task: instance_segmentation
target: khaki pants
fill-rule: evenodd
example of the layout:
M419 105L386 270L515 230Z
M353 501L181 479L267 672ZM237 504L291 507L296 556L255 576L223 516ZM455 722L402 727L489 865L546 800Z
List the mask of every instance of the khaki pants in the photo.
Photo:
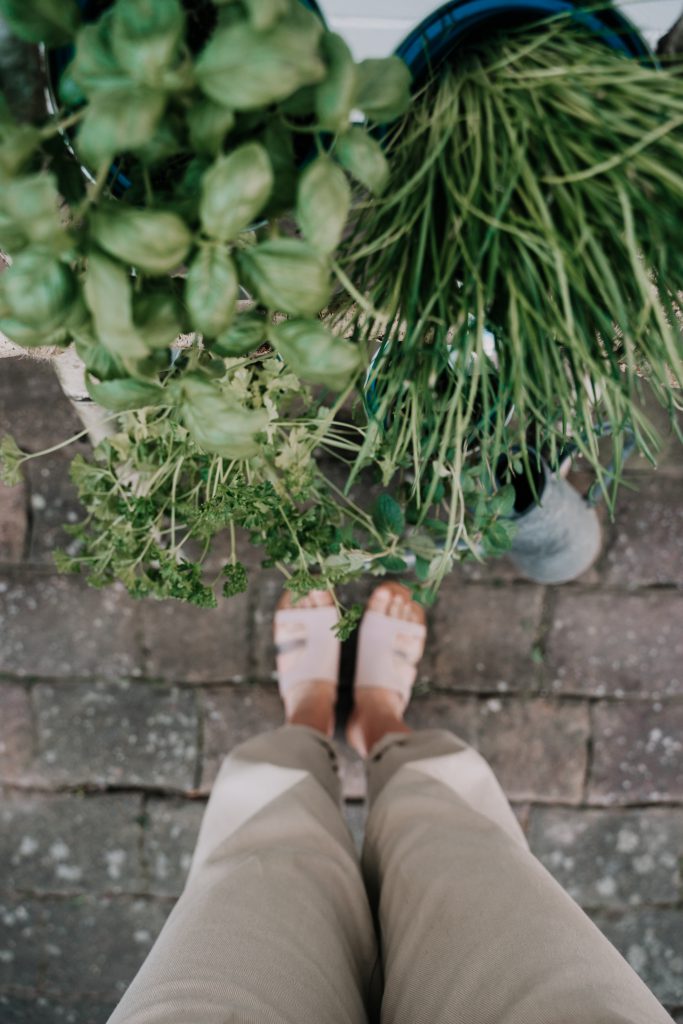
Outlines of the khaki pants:
M243 743L226 758L209 801L185 889L142 968L110 1020L111 1024L356 1024L381 1020L383 1024L669 1024L671 1019L623 959L529 851L522 832L489 766L476 752L447 731L435 730L388 736L375 747L368 762L370 809L361 869L341 813L334 747L320 734L302 726L286 726Z

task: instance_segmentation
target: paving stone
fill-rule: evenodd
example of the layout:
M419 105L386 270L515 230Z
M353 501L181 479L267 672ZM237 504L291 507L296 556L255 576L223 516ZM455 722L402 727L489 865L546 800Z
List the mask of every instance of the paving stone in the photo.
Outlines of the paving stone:
M437 728L448 729L467 742L476 746L479 720L478 703L474 698L456 697L451 694L434 690L431 690L423 695L417 694L412 698L406 713L406 721L413 729L432 729Z
M553 692L567 694L662 697L683 696L683 594L675 591L653 591L634 594L621 594L564 590L557 594L555 610L546 648L546 663Z
M75 996L75 1002L71 1003L42 996L27 996L11 994L0 994L0 1019L3 1024L104 1024L112 1013L118 1000L114 998L108 1001L96 1000Z
M472 692L511 692L528 691L534 688L537 673L533 658L533 651L541 619L543 588L532 586L509 587L461 586L451 580L446 580L434 611L431 643L435 652L433 658L433 680L439 687Z
M0 671L20 677L39 676L44 678L93 676L116 679L141 674L142 653L137 637L136 619L140 609L119 584L100 590L91 589L81 578L53 576L29 572L19 575L10 575L0 581L0 630L3 640L0 650Z
M0 782L12 782L21 779L35 756L35 742L31 704L28 690L21 686L7 683L0 683Z
M30 495L31 522L29 557L30 562L54 567L53 554L58 547L75 554L80 543L64 531L64 526L78 521L83 518L84 512L78 498L76 489L69 477L70 458L60 452L26 463Z
M683 1001L683 909L644 908L610 916L599 914L592 915L595 922L627 960L661 1002L666 1005L677 1006Z
M154 894L179 897L185 884L205 807L205 801L150 799L146 806L143 846L145 862L149 876L148 891Z
M0 377L0 435L10 433L24 451L37 452L61 442L80 432L83 428L70 403L64 396L53 368L49 363L27 358L2 358ZM78 451L87 451L89 446L85 443L76 442L68 449L73 455Z
M171 902L127 897L81 897L62 899L0 898L0 919L3 929L0 947L0 986L11 985L29 992L39 991L46 996L83 994L114 999L123 994L152 945L171 909Z
M523 801L578 803L581 799L586 768L589 731L588 708L582 704L557 703L544 699L525 700L492 698L482 704L480 712L479 750L490 763L510 800Z
M66 892L144 892L139 849L141 798L135 795L111 794L85 797L81 795L52 795L14 792L6 792L0 802L0 887L7 891L21 891L36 894Z
M126 785L188 790L193 787L197 756L198 718L194 696L190 691L150 684L111 684L99 682L72 684L37 684L32 691L39 745L37 755L28 773L27 783L36 780L47 786L71 785Z
M683 586L683 477L655 476L640 475L629 479L638 487L637 491L629 491L623 486L620 491L616 508L617 537L606 557L605 579L607 583L631 588L643 585L668 583Z
M598 702L593 711L593 756L590 774L588 792L590 802L604 804L628 804L666 801L683 802L683 703L658 703L617 704Z
M155 678L194 683L240 680L248 676L250 660L250 645L248 631L248 602L246 593L220 600L216 609L199 608L176 600L147 600L141 603L139 613L146 652L146 675Z
M24 482L11 487L0 481L0 562L19 562L23 557L27 534L28 523L27 510L27 490Z
M252 684L207 689L202 692L204 737L203 742L203 764L201 782L201 791L206 793L210 790L223 759L234 746L262 732L279 727L283 722L282 704L276 687Z
M576 901L586 907L621 907L646 903L675 903L679 898L681 883L680 863L683 856L683 809L613 810L537 808L532 809L529 836L532 851Z
M644 394L640 406L661 437L661 446L656 455L657 474L678 475L683 474L683 446L673 430L667 411L656 399L648 388ZM628 461L629 474L639 472L652 475L653 468L646 458L638 453L634 453ZM677 413L679 428L683 429L683 413Z
M254 643L252 670L253 678L265 681L275 680L275 650L273 642L273 620L276 604L282 592L283 586L283 577L279 572L265 571L259 574L257 578L252 580L252 587L254 591L253 631Z

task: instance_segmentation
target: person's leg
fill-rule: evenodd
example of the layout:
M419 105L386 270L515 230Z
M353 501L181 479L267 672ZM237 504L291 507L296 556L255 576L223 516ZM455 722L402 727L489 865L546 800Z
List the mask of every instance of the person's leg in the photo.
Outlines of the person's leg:
M320 680L292 689L285 699L287 725L241 744L225 759L205 812L186 887L150 954L108 1024L332 1024L365 1024L371 999L372 978L379 964L371 915L350 833L340 813L336 754L325 732L333 719L335 691L328 681Z
M531 854L521 830L492 771L480 755L450 733L440 729L412 733L403 721L394 693L379 686L360 693L349 736L361 752L369 749L368 781L371 806L362 861L369 896L379 923L385 983L381 1017L386 1024L628 1024L662 1024L670 1018L622 957Z

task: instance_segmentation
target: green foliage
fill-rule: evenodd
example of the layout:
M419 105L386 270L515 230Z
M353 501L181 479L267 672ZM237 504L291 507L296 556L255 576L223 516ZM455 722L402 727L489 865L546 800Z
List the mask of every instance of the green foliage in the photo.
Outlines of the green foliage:
M296 316L314 316L328 301L331 286L329 261L306 242L289 238L280 238L259 243L238 253L238 265L248 287L267 308L284 312Z
M354 127L340 137L337 143L335 153L341 164L363 185L374 195L380 195L386 187L389 179L389 164L379 143L359 127Z
M349 385L360 366L359 349L350 342L335 335L319 320L290 319L270 329L269 338L290 369L305 381L315 384L323 384L339 392Z
M20 467L24 459L24 454L10 435L5 435L0 441L0 479L7 485L12 486L20 483L22 478Z
M0 0L0 14L8 23L13 31L20 39L35 43L43 42L48 45L53 46L64 44L72 38L79 21L79 9L75 0L30 0Z
M230 597L247 590L248 582L247 570L241 562L237 562L234 564L228 564L223 567L222 574L225 578L222 588L222 592L225 597Z
M213 338L225 331L232 321L235 312L238 292L238 279L233 259L226 250L214 247L206 247L199 250L189 267L186 277L184 295L193 328L209 338Z
M218 158L204 174L202 180L199 214L203 230L210 237L225 242L234 239L252 223L263 210L273 188L273 171L267 152L262 145L252 142L239 147L227 156Z
M307 167L299 180L296 213L303 234L313 247L326 254L334 252L339 245L351 206L351 189L346 176L340 167L327 156L320 156Z

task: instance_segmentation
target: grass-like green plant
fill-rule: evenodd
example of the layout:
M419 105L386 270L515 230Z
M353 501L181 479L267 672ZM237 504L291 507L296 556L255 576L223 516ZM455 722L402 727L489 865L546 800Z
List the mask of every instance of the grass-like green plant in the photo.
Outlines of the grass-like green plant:
M652 457L656 439L638 404L643 387L649 386L670 411L681 404L675 389L683 380L680 291L683 286L683 78L615 53L575 23L565 20L495 37L453 53L449 66L437 70L385 142L392 174L384 196L363 205L341 262L353 286L356 328L368 338L385 335L372 375L371 407L385 439L386 458L419 466L476 443L484 459L494 460L504 442L515 441L522 454L545 447L551 458L569 435L599 474L598 433L611 430L618 480L624 427L631 429L642 452ZM495 360L485 354L486 329L496 334ZM430 495L435 477L425 474ZM512 405L516 419L506 428Z

